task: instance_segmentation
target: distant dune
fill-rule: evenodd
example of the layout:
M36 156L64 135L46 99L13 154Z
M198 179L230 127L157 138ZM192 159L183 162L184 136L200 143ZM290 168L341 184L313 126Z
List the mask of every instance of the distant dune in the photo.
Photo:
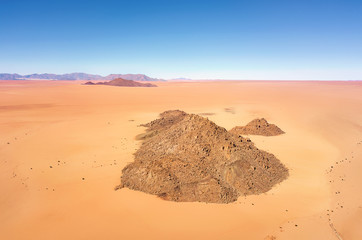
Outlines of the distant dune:
M83 73L56 74L51 74L47 73L41 74L36 74L24 75L4 73L0 73L0 80L112 80L118 78L129 80L140 81L162 81L162 79L152 78L143 74L112 74L105 76L91 74Z
M112 86L129 87L156 87L158 86L150 83L140 83L132 80L128 80L120 78L118 78L107 82L100 82L94 83L90 81L85 83L84 85L107 85Z

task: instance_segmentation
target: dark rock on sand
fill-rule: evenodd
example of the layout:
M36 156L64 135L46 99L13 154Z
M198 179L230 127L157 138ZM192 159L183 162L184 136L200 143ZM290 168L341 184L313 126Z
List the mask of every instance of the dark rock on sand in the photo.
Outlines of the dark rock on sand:
M231 129L230 132L239 135L254 135L271 136L275 136L286 133L283 131L277 126L273 124L269 124L266 119L262 118L260 119L255 119L250 122L245 126L238 126Z
M105 85L112 86L129 87L156 87L158 86L150 83L141 83L131 80L127 80L120 78L118 78L107 82L100 82L94 83L90 81L89 81L83 84L86 85Z
M148 128L142 139L144 140L140 148L135 154L135 160L122 170L121 185L114 189L119 189L125 187L158 196L166 200L182 202L191 202L228 203L236 201L239 196L264 193L268 191L275 185L288 178L288 170L274 155L258 149L251 141L231 133L207 119L200 116L176 110L177 111L167 111L161 114L159 119L144 125Z

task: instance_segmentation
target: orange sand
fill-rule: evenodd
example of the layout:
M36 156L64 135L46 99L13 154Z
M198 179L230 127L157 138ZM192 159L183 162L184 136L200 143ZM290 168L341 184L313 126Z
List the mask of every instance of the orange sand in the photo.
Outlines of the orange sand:
M278 239L338 239L330 223L343 239L362 239L362 194L360 190L362 176L362 82L250 82L246 81L214 82L157 83L158 88L126 88L103 86L83 86L80 82L52 81L0 81L0 239L214 239L264 239L268 236L274 236ZM180 109L192 113L216 113L206 116L219 125L228 129L237 125L244 125L254 118L264 117L284 130L286 134L274 137L249 136L258 148L274 153L290 170L290 178L263 195L242 197L235 203L225 205L198 203L181 203L165 201L151 195L126 189L114 191L114 187L118 184L122 168L129 162L133 161L133 154L140 144L134 137L144 131L136 125L154 120L159 113L171 109ZM227 107L234 111L224 111Z

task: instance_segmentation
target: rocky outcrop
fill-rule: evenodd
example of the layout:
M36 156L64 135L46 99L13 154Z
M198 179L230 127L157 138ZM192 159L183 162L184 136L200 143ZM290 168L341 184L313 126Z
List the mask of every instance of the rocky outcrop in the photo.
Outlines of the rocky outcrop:
M112 86L129 87L156 87L158 86L150 83L142 83L136 82L132 80L127 80L120 78L118 78L107 82L98 82L94 83L90 81L89 81L83 84L86 85L105 85Z
M255 119L250 122L245 126L238 126L231 129L230 132L234 134L241 135L254 135L271 136L275 136L286 133L283 131L277 126L273 124L269 124L266 119L262 118L260 119Z
M148 128L142 144L135 154L135 160L122 170L121 185L117 189L124 187L155 195L167 200L182 202L190 202L229 203L237 200L239 196L264 193L288 177L288 169L272 154L259 149L248 139L231 133L206 118L176 110L177 111L167 111L161 114L159 119L144 125Z

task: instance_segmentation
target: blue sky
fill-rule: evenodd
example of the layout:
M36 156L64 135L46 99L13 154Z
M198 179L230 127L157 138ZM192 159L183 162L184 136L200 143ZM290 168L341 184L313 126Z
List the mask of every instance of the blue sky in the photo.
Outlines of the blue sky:
M51 1L30 1L0 0L0 72L6 72L23 74L36 73L55 73L84 72L105 75L112 73L143 73L153 77L168 78L184 77L198 79L283 79L362 80L362 0L312 0L296 1L292 0L204 1L193 0L143 1L132 0L124 1L79 1L75 0Z

